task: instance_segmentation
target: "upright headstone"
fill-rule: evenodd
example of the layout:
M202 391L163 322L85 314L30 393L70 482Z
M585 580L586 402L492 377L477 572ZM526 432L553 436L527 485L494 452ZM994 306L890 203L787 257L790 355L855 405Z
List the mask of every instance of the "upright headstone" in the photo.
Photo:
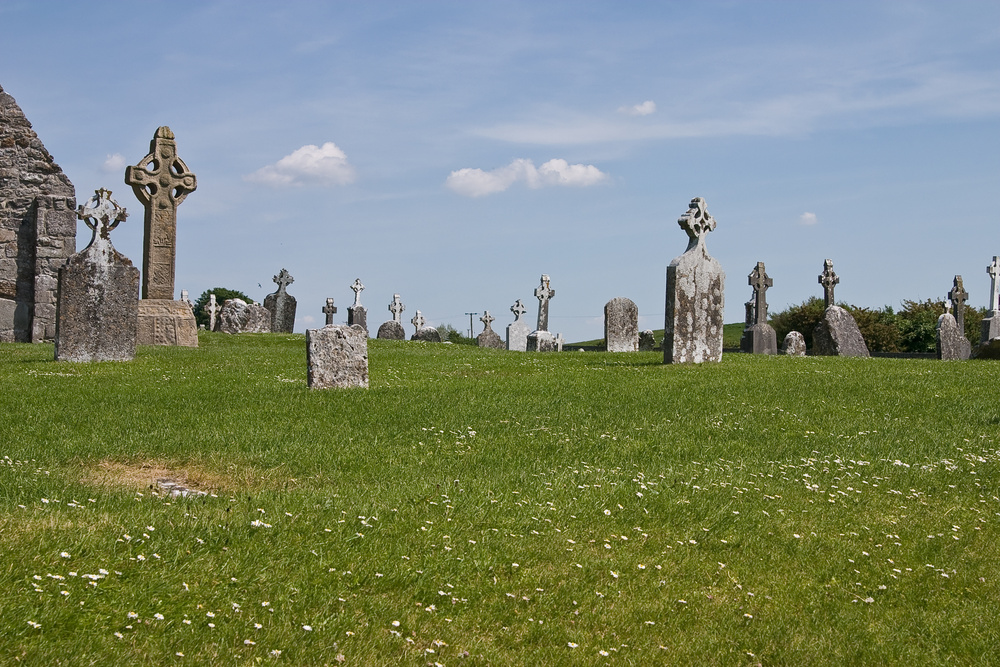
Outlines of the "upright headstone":
M961 290L961 281L960 276L956 276L956 284L949 296L945 311L938 319L936 330L936 357L941 360L968 360L971 353L971 345L964 333L964 327L959 323L958 319L949 312L953 304L957 313L961 307L951 299L951 295Z
M271 314L271 333L293 333L295 316L297 304L296 298L288 294L286 290L287 286L294 282L294 279L286 269L282 268L278 274L272 277L278 287L275 292L267 295L264 300L264 306Z
M813 351L814 355L831 356L870 357L869 352L855 320L849 312L840 306L835 305L834 288L839 282L839 277L833 270L833 260L825 259L823 273L819 275L818 282L824 287L824 301L826 306L823 317L814 330L813 337Z
M785 337L782 344L781 353L788 356L806 356L807 349L804 337L799 331L790 331Z
M415 332L411 338L414 341L419 341L441 343L440 333L436 328L426 326L426 321L420 310L417 310L414 317L410 321L415 327Z
M309 388L332 388L369 387L368 370L367 334L360 326L344 325L328 325L321 329L306 329L307 363L307 384Z
M499 335L493 330L491 325L495 318L486 310L480 320L484 325L484 329L477 337L477 343L478 347L500 349L504 349L504 344Z
M665 319L665 334L663 343L664 363L696 363L721 361L723 341L724 291L725 274L717 260L709 255L705 243L705 235L716 228L716 220L707 212L705 199L698 197L691 200L688 211L678 219L678 224L688 234L689 242L684 253L673 260L667 268Z
M987 268L987 273L991 278L990 298L986 316L981 322L981 332L980 343L984 344L993 339L1000 338L1000 257L994 255L992 263Z
M125 181L145 208L141 300L139 306L138 344L197 346L197 331L193 314L182 302L174 300L177 207L197 186L196 177L178 156L175 138L169 127L163 126L157 129L150 144L150 152L136 165L125 168Z
M764 262L758 262L748 277L748 284L753 288L753 323L745 329L741 338L741 350L746 353L761 354L777 354L776 332L767 322L767 313L766 290L773 285L773 280L766 273Z
M515 320L506 327L506 346L508 350L521 351L526 351L529 328L521 319L526 310L521 300L517 299L514 305L509 308L514 315Z
M534 294L539 302L539 306L536 330L530 333L527 338L526 351L548 352L557 350L554 337L548 330L549 303L556 293L550 286L550 279L548 275L542 273L539 286L535 289Z
M653 330L648 329L641 332L639 336L639 351L644 352L656 350L656 342Z
M631 300L625 297L616 297L607 302L604 308L605 328L605 339L608 352L628 352L639 351L638 313L637 305Z
M219 307L217 303L216 296L214 293L210 293L209 298L209 303L206 309L209 314L209 325L208 329L211 331L216 331L216 318L219 311Z
M128 217L126 211L112 199L110 190L99 189L86 205L81 205L77 214L93 232L92 240L85 250L71 256L59 270L55 343L55 360L60 361L124 361L133 359L136 351L139 277L139 270L113 247L109 232Z
M218 331L230 334L253 333L271 333L271 312L257 303L248 304L241 299L235 298L226 300L222 308L218 322Z
M333 324L333 317L337 312L337 308L334 304L334 298L327 298L325 305L322 310L326 317L325 324L328 326Z
M393 300L388 306L388 310L391 312L393 319L382 324L377 333L377 338L381 339L398 340L406 340L405 330L402 325L401 315L405 310L405 306L402 302L399 294L393 294Z
M365 331L367 336L368 331L367 322L367 309L360 303L360 294L365 288L358 277L350 287L355 292L354 304L348 307L348 324L361 326Z

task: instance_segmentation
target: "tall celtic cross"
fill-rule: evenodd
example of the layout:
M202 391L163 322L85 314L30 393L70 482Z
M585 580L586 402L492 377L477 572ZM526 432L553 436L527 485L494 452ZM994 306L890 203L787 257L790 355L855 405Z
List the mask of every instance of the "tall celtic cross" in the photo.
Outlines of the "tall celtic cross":
M197 186L196 177L178 156L174 134L169 127L163 126L156 130L150 145L150 153L136 165L127 167L125 173L125 183L131 186L135 195L145 208L145 221L141 296L145 299L173 299L175 270L176 238L176 208Z
M834 288L839 282L839 277L833 270L833 261L830 259L825 259L823 273L819 275L818 280L819 284L823 286L824 290L824 299L825 307L829 307L835 305L834 294Z
M388 309L393 314L393 321L401 323L401 313L405 310L405 306L401 301L399 294L393 294L393 301L389 304Z
M994 255L992 263L987 268L987 272L991 279L991 301L988 309L993 312L1000 311L1000 257Z
M957 274L954 278L952 290L947 294L954 307L954 315L960 331L964 333L964 305L969 295L964 289L962 276Z
M542 274L540 281L540 286L534 290L534 295L539 301L539 309L537 321L537 331L548 331L548 308L550 299L555 297L556 291L550 288L550 279L548 275Z
M688 211L683 214L678 220L678 224L689 235L689 245L685 251L689 251L699 246L704 246L704 239L707 233L714 230L717 224L715 220L707 211L705 199L701 197L696 197L690 202Z
M356 308L361 306L360 297L360 292L364 290L365 286L361 282L359 277L354 282L350 287L354 291L355 297L353 306Z
M417 310L414 317L411 320L411 324L415 325L415 330L419 333L420 329L424 327L425 319L422 315L420 310Z
M86 203L79 206L77 212L78 219L83 220L88 227L94 232L91 244L102 244L110 241L110 231L127 218L127 212L111 196L111 191L102 188L95 191L95 193Z
M210 319L209 330L214 332L215 326L216 316L219 311L215 293L211 293L209 296L209 303L206 309L208 311Z
M326 316L326 325L330 325L333 324L333 317L337 312L337 308L334 304L334 298L326 298L326 304L322 310L322 311Z
M491 323L496 320L487 309L479 320L484 324L484 333L491 330Z
M773 279L766 275L764 262L758 262L755 268L748 276L748 283L753 288L754 294L755 324L766 324L767 318L767 313L766 290L773 286Z

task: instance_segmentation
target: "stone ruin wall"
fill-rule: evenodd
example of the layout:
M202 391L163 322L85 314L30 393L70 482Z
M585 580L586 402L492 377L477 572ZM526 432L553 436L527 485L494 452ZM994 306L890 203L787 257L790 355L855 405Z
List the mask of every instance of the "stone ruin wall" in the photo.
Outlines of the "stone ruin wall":
M37 342L54 339L58 269L76 249L75 189L39 139L14 99L0 87L0 342Z

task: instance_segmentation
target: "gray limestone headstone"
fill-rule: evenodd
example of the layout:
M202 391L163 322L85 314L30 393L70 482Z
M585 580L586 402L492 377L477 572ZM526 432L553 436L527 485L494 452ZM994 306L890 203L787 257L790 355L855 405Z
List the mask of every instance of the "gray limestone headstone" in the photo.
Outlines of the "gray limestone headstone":
M966 360L970 358L971 352L971 344L966 337L963 330L953 315L947 312L939 317L936 329L936 357L941 360Z
M705 235L716 228L716 220L707 212L704 198L697 197L691 201L689 209L677 222L689 237L689 244L684 253L673 260L667 268L666 292L665 335L663 343L664 363L687 363L718 362L722 359L725 274L717 260L708 254L705 244Z
M355 295L354 305L348 307L348 324L361 326L365 330L367 335L368 330L367 323L367 308L360 303L360 292L366 289L358 277L350 287L354 291Z
M790 331L785 337L782 344L781 353L788 356L806 356L807 349L804 337L799 331Z
M208 330L212 331L216 331L216 319L220 309L216 299L216 295L214 293L210 293L209 298L209 303L206 308L206 309L209 314L209 323Z
M337 313L338 309L334 304L334 298L327 298L325 304L322 310L326 317L325 324L328 326L333 324L333 316Z
M80 205L77 215L93 232L93 237L86 249L71 256L58 271L57 305L55 339L55 360L60 361L125 361L135 358L137 339L139 270L111 244L110 231L127 218L127 212L112 199L110 191L101 189L84 205Z
M218 328L220 332L231 334L252 333L270 333L271 317L270 311L256 303L248 304L241 299L226 299L221 311L218 322Z
M492 322L496 320L487 309L479 320L484 324L484 329L477 337L477 345L481 347L497 349L504 349L504 343L496 332L492 328Z
M777 354L776 332L767 322L767 313L766 290L773 285L773 281L766 273L764 262L758 262L748 277L748 284L753 288L752 309L750 303L747 304L747 319L752 322L743 332L740 345L743 352L757 354Z
M639 350L643 352L650 351L654 351L656 348L656 342L653 330L646 329L640 333L638 342Z
M1000 338L1000 257L994 255L992 263L987 268L987 272L991 279L990 298L986 316L981 322L981 332L980 343L984 344L991 340Z
M554 336L548 330L549 308L549 301L555 296L556 291L550 287L550 277L542 273L539 287L535 289L534 294L539 301L539 307L536 330L527 335L526 351L533 351L544 352L557 350Z
M273 276L273 281L278 285L278 289L273 293L267 295L264 300L264 306L271 314L271 331L275 333L293 333L295 316L297 303L295 297L288 294L286 290L287 286L294 282L294 279L286 269L282 268L278 275Z
M853 317L847 310L835 305L830 305L824 312L824 316L814 330L813 335L813 355L824 356L870 357L869 352L863 338Z
M552 333L545 331L534 331L527 336L526 351L531 352L550 352L557 351L557 347L556 340Z
M529 332L528 326L519 318L527 311L521 300L517 299L515 303L510 309L516 319L506 327L506 346L508 350L519 351L526 351L527 345L527 339Z
M420 341L434 343L441 343L442 341L439 330L436 327L424 326L419 329L416 332L410 339L414 341Z
M965 328L965 322L964 318L965 308L965 303L968 299L969 294L964 288L962 275L955 275L953 282L953 287L948 294L948 298L953 306L952 311L953 315L960 330L964 332Z
M639 351L638 313L637 305L630 299L623 297L616 297L607 302L604 308L605 328L605 338L608 352L628 352Z
M381 325L378 330L377 335L377 339L396 340L405 340L406 336L405 331L401 323L394 320L389 320Z
M564 347L565 341L564 336L560 333L556 333L554 338L554 342L555 346L557 352L562 352Z
M369 387L368 368L367 333L359 326L329 325L319 329L306 329L307 363L307 384L309 388L326 388Z

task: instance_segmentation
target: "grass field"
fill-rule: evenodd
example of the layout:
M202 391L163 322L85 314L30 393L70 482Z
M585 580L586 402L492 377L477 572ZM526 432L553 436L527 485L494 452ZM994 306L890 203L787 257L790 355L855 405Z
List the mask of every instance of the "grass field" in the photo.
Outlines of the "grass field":
M983 664L996 661L1000 644L999 362L725 356L721 364L664 366L661 353L521 354L459 346L371 341L369 390L307 390L304 336L200 334L201 348L142 348L134 363L55 364L49 345L0 344L0 546L0 663L41 665L286 664L512 665L517 664ZM166 477L209 495L174 499L154 485Z

